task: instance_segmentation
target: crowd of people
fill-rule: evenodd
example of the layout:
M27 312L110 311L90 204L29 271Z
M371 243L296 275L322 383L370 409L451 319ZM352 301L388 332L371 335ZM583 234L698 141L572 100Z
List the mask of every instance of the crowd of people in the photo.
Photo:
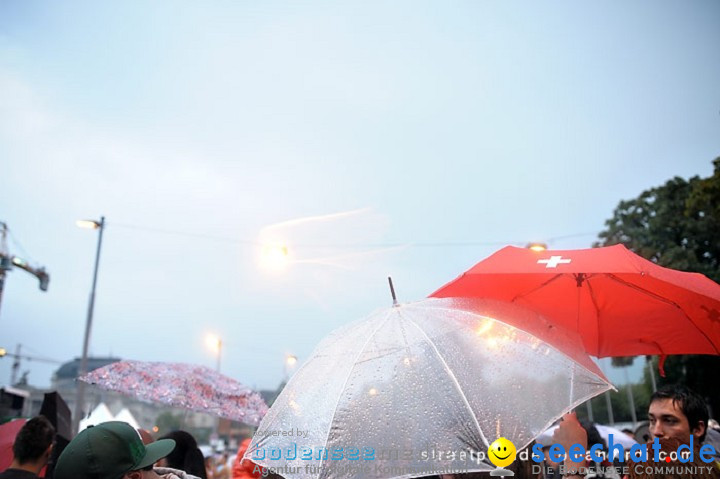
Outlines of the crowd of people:
M192 435L185 431L173 431L155 440L146 430L137 430L125 422L111 421L92 426L82 431L65 447L54 466L53 475L54 479L245 479L274 476L249 461L241 461L251 439L244 439L232 461L227 454L206 458ZM685 462L678 458L657 462L648 445L648 456L643 467L626 467L629 463L611 455L602 461L573 458L568 454L562 462L553 462L548 454L539 467L530 461L516 461L511 467L517 479L575 479L586 478L637 479L720 478L720 464L716 457L710 462L701 461L701 448L707 441L711 422L706 404L700 396L685 387L668 387L655 392L651 398L648 411L650 441L657 439L663 452L677 451L682 446L693 447L693 461ZM17 435L13 445L13 461L7 470L0 472L0 479L36 479L43 476L44 469L50 460L55 444L55 428L44 416L38 416L27 421ZM594 444L607 444L592 423L579 421L573 412L563 418L553 435L553 442L568 451L577 443L585 449ZM470 479L481 477L479 473L439 477L442 479Z
M110 421L89 427L78 434L64 449L54 467L53 477L58 479L245 479L261 477L252 463L240 461L249 442L245 440L236 458L231 461L227 453L222 452L205 457L191 433L177 429L155 440L147 430L134 428L123 421ZM0 479L37 479L44 476L55 445L55 428L43 415L31 419L20 429L13 444L13 460L8 469L0 472Z

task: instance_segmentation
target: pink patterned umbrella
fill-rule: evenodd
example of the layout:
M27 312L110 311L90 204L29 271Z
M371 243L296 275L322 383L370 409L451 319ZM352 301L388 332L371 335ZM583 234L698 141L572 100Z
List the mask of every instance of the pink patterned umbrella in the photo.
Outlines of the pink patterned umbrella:
M258 393L237 381L206 367L180 363L129 361L119 361L94 370L77 379L102 388L118 392L140 399L218 416L256 426L267 412L268 407Z

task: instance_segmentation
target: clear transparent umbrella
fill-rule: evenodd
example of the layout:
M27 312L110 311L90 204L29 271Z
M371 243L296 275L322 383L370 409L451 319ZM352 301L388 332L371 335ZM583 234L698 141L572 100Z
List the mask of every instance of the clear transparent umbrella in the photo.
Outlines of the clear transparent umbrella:
M365 319L344 326L327 336L286 386L261 423L244 458L270 468L287 478L414 477L456 471L488 471L494 468L483 460L491 443L501 436L511 440L519 451L567 411L590 398L613 387L583 350L581 340L572 333L560 330L535 313L509 303L444 299L430 299L377 311ZM530 317L532 334L512 325L527 324Z

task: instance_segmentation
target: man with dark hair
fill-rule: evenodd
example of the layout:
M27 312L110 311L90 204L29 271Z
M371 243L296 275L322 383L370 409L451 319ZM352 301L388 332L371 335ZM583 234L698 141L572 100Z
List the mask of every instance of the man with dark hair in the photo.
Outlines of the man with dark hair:
M37 479L39 473L47 463L52 451L55 434L55 430L51 423L42 415L29 420L21 429L16 436L13 446L14 459L9 468L0 474L0 479Z
M689 444L691 434L695 439L695 444L701 443L705 438L709 415L706 403L700 395L683 386L667 386L655 392L651 397L648 414L649 418L649 429L652 438L676 438L683 444Z
M656 438L664 443L670 441L689 446L691 437L693 437L694 448L698 449L705 437L709 414L705 401L698 394L683 386L667 386L657 391L651 396L648 414L650 423L649 428L652 439ZM573 413L566 415L555 432L553 438L554 442L561 444L568 450L574 444L579 444L587 450L588 442L587 432L582 427ZM571 472L564 477L569 478L582 477L576 463L568 456L565 460L566 470ZM713 477L719 477L718 471L712 470Z

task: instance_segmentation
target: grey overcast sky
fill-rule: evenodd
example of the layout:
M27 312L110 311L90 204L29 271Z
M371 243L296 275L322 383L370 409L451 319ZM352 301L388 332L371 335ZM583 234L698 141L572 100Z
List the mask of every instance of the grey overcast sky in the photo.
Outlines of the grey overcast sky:
M90 353L131 359L192 362L214 367L216 359L203 341L209 331L223 337L222 371L254 387L274 389L283 377L286 353L305 359L324 334L391 302L385 277L393 275L401 301L419 300L503 245L545 239L553 249L589 247L618 202L676 176L711 175L711 161L720 154L720 3L715 0L559 1L213 1L64 1L4 0L0 2L0 220L9 224L9 251L46 267L52 276L48 293L39 292L35 278L17 269L8 274L0 312L0 347L64 361L80 355L98 233L75 227L75 219L107 216ZM265 271L259 263L260 241L286 241L292 262L284 272ZM32 384L47 386L55 365L23 361ZM10 381L10 359L0 359L0 385Z

